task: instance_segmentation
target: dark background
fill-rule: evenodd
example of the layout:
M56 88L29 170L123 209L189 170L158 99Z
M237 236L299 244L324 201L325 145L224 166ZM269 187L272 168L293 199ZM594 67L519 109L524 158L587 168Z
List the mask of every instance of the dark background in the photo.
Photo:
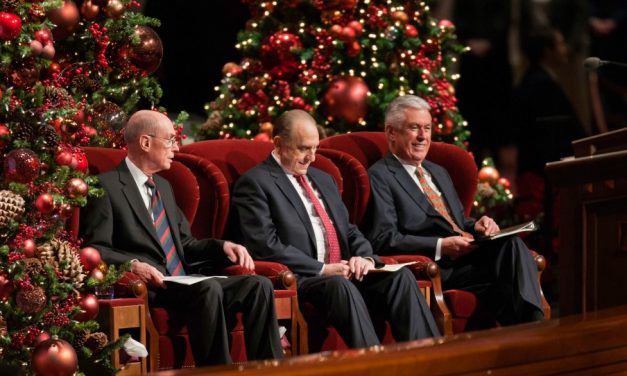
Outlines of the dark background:
M164 93L160 104L172 113L184 110L192 114L205 116L204 105L217 95L213 88L219 83L222 76L221 69L226 62L233 61L239 62L241 57L235 47L237 32L244 28L246 22L250 17L247 6L236 0L185 1L157 0L149 0L145 2L144 13L161 21L161 27L156 29L163 43L164 54L160 68L155 74L162 86Z

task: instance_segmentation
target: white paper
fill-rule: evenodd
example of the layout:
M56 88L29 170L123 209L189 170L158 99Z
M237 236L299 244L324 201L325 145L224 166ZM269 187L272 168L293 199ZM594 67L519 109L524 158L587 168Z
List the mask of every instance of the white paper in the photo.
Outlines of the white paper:
M166 276L162 279L167 282L171 282L186 285L192 285L207 279L216 278L227 278L227 276L213 276L191 275L187 275L185 276Z
M386 264L382 267L374 269L372 269L368 272L395 272L406 266L415 264L418 262L414 261L404 263L396 264Z
M137 341L130 337L129 337L127 341L124 343L123 348L126 353L130 356L141 357L148 357L148 352L145 346L141 343Z

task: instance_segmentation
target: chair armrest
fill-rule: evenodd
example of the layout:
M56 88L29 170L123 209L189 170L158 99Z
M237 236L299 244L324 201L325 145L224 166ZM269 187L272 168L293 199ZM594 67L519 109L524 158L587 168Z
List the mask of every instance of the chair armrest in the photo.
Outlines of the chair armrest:
M130 272L125 272L123 276L118 281L114 286L115 297L137 297L147 299L147 295L148 291L147 287L137 274Z
M537 280L540 287L540 291L543 309L544 316L545 320L549 320L551 317L551 309L549 304L546 299L542 288L541 279L542 272L546 269L547 265L547 261L544 257L533 250L529 250L533 258L537 268Z
M276 289L281 289L296 290L296 278L293 272L291 272L287 266L281 263L264 261L255 261L255 270L256 274L264 276L270 279Z
M417 279L432 279L437 276L439 279L439 269L438 265L429 258L425 256L417 255L395 255L391 256L385 257L385 259L391 259L395 261L394 263L399 263L416 262L415 264L407 266L412 272Z

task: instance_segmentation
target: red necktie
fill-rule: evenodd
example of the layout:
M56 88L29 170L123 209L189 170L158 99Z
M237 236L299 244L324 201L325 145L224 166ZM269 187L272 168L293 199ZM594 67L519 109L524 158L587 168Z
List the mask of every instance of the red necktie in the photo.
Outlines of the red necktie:
M328 248L328 263L332 264L341 262L341 252L339 243L335 228L327 213L310 186L304 175L300 175L295 177L299 183L303 188L313 205L316 212L320 218L326 233Z
M421 167L417 167L416 172L420 185L422 188L425 195L434 208L437 210L440 215L442 215L452 227L454 231L466 238L473 239L472 235L462 230L453 219L450 214L441 196L436 193L428 183Z
M169 223L162 200L152 178L148 178L147 182L144 184L151 189L152 195L151 203L150 207L153 214L155 229L166 257L166 267L169 274L175 276L185 275L185 272L178 254L173 240Z

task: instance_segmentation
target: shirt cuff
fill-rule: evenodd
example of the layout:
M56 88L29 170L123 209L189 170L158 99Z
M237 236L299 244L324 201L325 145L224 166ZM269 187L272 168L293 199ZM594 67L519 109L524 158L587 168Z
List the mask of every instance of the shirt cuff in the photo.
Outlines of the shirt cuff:
M322 267L319 273L319 275L322 275L324 271L326 264L322 264Z
M438 238L440 239L437 239L436 250L435 254L434 261L438 262L441 258L441 251L442 243L443 239L442 238Z

